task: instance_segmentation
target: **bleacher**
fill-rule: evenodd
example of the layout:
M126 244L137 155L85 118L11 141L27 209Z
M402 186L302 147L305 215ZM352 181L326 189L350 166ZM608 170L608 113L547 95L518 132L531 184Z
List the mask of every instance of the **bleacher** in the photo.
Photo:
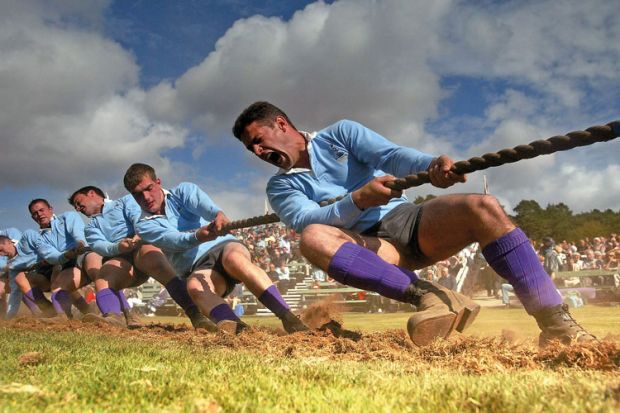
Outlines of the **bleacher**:
M620 301L620 276L618 272L609 270L596 269L594 270L570 271L562 271L557 273L555 278L561 281L557 282L559 291L564 295L572 291L577 291L590 302L609 302Z

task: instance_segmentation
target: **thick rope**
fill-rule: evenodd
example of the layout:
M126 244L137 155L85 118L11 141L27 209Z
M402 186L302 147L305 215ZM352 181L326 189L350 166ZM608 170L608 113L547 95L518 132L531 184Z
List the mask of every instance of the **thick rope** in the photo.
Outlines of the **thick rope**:
M612 140L620 136L620 121L614 121L605 125L593 126L583 131L574 131L564 135L554 136L545 140L538 140L525 145L521 145L476 157L454 163L451 171L461 175L522 160L588 145L598 142L604 142ZM279 222L279 217L273 213L231 222L223 228L222 233L235 229L243 228ZM428 172L422 172L384 183L389 189L403 190L430 182ZM329 205L343 198L339 197L320 202L321 206Z

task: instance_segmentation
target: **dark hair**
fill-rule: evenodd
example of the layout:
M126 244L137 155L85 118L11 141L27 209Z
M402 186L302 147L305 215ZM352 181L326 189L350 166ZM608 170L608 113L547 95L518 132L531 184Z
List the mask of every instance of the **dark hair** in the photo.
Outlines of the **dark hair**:
M8 241L12 242L12 239L10 237L2 235L0 235L0 243Z
M149 176L152 180L156 180L157 178L155 171L150 165L139 163L135 163L130 166L126 172L123 180L125 188L130 192L138 185L144 176Z
M105 198L105 194L104 193L100 188L93 186L85 186L75 191L68 199L69 205L74 206L75 197L79 194L86 195L89 193L87 192L93 191L99 196L103 198Z
M45 199L39 198L35 199L33 199L28 205L28 210L31 214L31 207L35 204L41 202L48 206L47 207L51 208L51 206L49 202Z
M234 124L232 131L234 135L237 139L241 140L245 133L245 128L252 123L256 121L262 124L267 124L272 125L276 118L281 115L294 129L295 127L286 114L280 109L271 103L264 101L259 101L252 104L248 107L239 115Z

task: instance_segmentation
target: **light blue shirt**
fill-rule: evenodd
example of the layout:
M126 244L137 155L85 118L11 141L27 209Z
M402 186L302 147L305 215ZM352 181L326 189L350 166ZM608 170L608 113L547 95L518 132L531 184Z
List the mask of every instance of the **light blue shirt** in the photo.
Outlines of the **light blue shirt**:
M8 228L6 229L0 230L0 236L4 236L10 238L14 244L18 243L21 237L21 233L18 229L14 228ZM8 259L6 256L0 256L0 272L4 272L6 270Z
M208 224L214 219L220 210L205 192L196 185L191 183L182 183L169 191L164 190L165 198L165 215L156 215L143 211L140 219L136 226L136 231L144 241L159 247L167 257L170 263L179 275L188 275L196 262L211 249L225 241L237 239L233 235L220 236L213 240L202 243L196 238L195 231L199 228Z
M375 177L389 174L400 177L427 170L434 157L416 150L396 145L375 132L358 123L347 120L342 120L314 134L303 133L308 141L308 150L311 169L295 168L287 171L281 170L267 183L267 194L272 207L276 213L285 224L300 232L309 224L318 223L361 232L371 227L396 206L408 201L406 197L394 198L386 205L360 210L353 202L351 193L364 185ZM345 195L343 199L324 207L320 207L319 202Z
M43 260L38 256L36 247L41 236L40 232L35 230L31 229L24 231L18 243L15 245L17 254L8 261L9 272L10 278L14 278L18 273L30 270L33 266Z
M68 211L54 218L51 222L51 229L43 232L37 244L37 252L41 258L53 265L66 263L68 260L63 253L76 247L81 240L86 248L88 246L84 233L84 223L80 215L74 211Z
M102 213L92 217L90 221L85 227L85 237L91 249L100 255L106 257L111 257L119 255L119 243L122 239L134 237L135 233L134 226L140 218L142 212L139 206L131 195L127 195L115 201L106 200L103 206Z

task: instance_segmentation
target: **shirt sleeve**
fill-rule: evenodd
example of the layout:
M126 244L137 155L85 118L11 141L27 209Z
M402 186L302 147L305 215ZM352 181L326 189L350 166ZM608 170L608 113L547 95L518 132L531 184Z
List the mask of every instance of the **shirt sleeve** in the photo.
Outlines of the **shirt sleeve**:
M349 150L351 154L361 162L398 177L402 177L427 170L434 157L415 149L397 145L370 129L356 122L348 120L343 120L334 125L334 138Z
M314 223L318 223L343 228L351 228L356 222L357 218L361 215L363 211L357 207L353 201L350 193L340 200L332 204L322 207L317 203L309 198L301 189L293 188L291 184L285 179L280 179L276 176L269 181L267 188L267 194L272 207L276 213L285 224L300 232L308 225Z
M194 231L188 232L183 232L179 231L170 224L166 217L162 216L156 216L140 220L136 227L136 231L145 242L155 245L163 250L180 252L198 246L201 242L197 239Z
M84 228L84 223L80 216L77 212L69 211L65 216L65 222L67 230L72 236L76 242L81 241L85 247L88 245L85 237Z
M46 236L44 235L37 240L36 245L36 251L40 258L44 260L53 265L62 264L66 263L68 260L62 251L60 251L48 241Z
M176 188L177 194L181 199L185 208L189 211L199 216L208 221L213 221L217 214L221 210L211 199L205 192L196 185L192 183L182 183Z
M114 243L107 240L100 228L97 218L93 218L89 224L85 227L84 231L86 240L91 249L98 254L105 257L112 257L119 254L119 247L118 242Z

